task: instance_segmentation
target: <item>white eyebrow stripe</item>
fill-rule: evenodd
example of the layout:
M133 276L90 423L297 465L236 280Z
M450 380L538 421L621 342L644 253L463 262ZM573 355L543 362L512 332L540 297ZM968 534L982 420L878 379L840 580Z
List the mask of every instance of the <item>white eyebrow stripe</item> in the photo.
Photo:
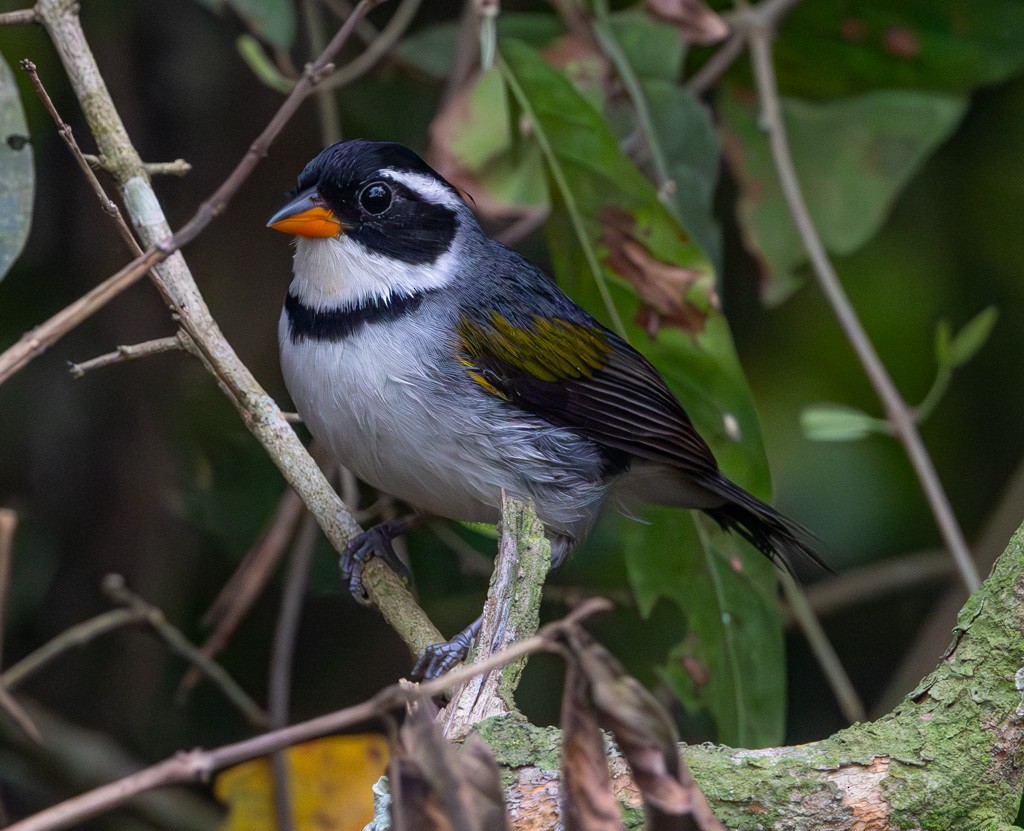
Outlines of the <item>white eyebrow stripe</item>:
M404 185L414 191L430 203L446 206L456 210L461 206L461 200L446 185L429 175L407 171L398 171L385 168L377 172L383 178L387 178Z

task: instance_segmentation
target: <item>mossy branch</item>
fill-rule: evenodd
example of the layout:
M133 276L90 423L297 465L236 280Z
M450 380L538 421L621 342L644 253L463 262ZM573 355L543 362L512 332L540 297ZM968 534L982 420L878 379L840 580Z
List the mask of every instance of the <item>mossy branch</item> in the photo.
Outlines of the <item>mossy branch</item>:
M708 745L683 747L686 760L717 816L733 831L820 829L835 831L882 831L923 828L932 831L1010 831L1020 805L1024 738L1024 525L1015 534L987 580L962 609L949 648L939 665L892 713L871 723L856 724L824 740L800 746L745 750ZM550 816L557 801L558 757L561 745L560 731L535 727L499 717L479 725L478 730L495 751L511 785L505 790L511 807L528 816ZM629 812L638 812L639 796L623 760L612 760L612 777L619 798Z

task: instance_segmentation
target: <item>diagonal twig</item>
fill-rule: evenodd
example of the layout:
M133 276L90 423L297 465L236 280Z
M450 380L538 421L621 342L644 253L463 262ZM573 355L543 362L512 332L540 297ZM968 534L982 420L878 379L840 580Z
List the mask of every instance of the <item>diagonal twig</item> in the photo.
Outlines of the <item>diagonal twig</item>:
M101 355L80 363L71 363L68 369L73 378L79 379L91 371L120 363L139 359L150 355L179 350L187 350L183 337L180 333L176 335L152 340L136 344L118 346L115 351Z
M767 132L772 155L786 201L818 282L843 331L854 350L880 400L895 434L903 446L925 494L947 549L955 561L963 583L970 592L976 590L982 582L949 501L918 431L913 412L903 399L863 327L830 260L808 210L796 174L782 116L773 63L771 46L774 30L771 26L750 26L747 33L761 108L761 123Z

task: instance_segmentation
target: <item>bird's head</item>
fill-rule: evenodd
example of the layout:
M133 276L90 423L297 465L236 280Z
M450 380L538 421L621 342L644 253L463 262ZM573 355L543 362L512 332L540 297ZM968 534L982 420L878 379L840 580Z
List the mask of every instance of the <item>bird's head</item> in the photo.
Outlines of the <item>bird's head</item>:
M299 237L295 276L316 284L326 303L329 299L352 301L435 288L447 281L451 271L451 254L461 227L476 223L457 190L410 149L396 143L353 140L336 143L319 153L302 171L293 198L267 222L269 227Z

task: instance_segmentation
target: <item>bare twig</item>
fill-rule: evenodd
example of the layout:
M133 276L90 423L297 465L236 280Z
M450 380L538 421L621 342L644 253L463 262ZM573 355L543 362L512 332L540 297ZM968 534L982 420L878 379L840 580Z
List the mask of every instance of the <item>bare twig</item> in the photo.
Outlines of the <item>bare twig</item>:
M316 93L322 147L327 147L341 139L341 129L337 105L333 93L324 85L320 85ZM321 7L317 0L303 0L302 9L311 49L314 54L319 54L326 46L327 40L321 15Z
M319 530L314 517L307 514L292 548L290 565L285 578L280 610L271 653L268 683L268 707L271 726L278 728L288 725L294 651L301 615L303 601L307 587ZM288 759L280 750L272 756L275 813L279 830L284 831L294 830L294 816L288 772Z
M685 84L686 90L696 96L700 96L707 92L722 76L742 53L746 42L744 37L740 35L731 35Z
M402 0L392 16L376 38L367 44L366 49L350 62L341 67L328 79L324 82L323 87L332 90L350 84L370 70L390 51L404 34L413 20L423 0Z
M167 175L182 178L192 171L192 165L182 158L169 162L143 163L144 170L150 176L156 176ZM84 158L92 168L110 172L110 167L105 159L93 154L83 154Z
M218 595L203 621L216 629L203 646L204 653L212 657L220 653L243 618L260 594L280 561L300 519L306 510L301 498L289 486L282 494L267 526Z
M38 728L29 715L2 684L0 684L0 708L22 732L29 739L36 742L42 742L42 736Z
M354 6L346 0L320 0L321 4L332 12L338 20L344 21L351 16L354 10ZM366 44L371 42L380 34L374 24L364 17L357 24L353 34Z
M111 600L143 617L146 623L160 636L173 652L198 667L224 694L254 726L264 728L268 725L268 717L223 668L205 655L168 621L162 611L129 590L120 575L111 574L104 578L103 590Z
M438 695L478 674L541 651L560 652L556 641L568 629L577 625L585 618L608 608L608 604L595 600L584 604L562 620L544 626L535 635L474 665L458 667L443 677L418 685L398 684L387 687L365 702L321 717L208 751L199 749L180 753L162 762L53 806L8 827L6 831L55 831L77 825L146 791L172 784L205 782L218 770L367 721L389 711L404 707L412 700Z
M101 614L68 628L10 667L0 675L0 684L9 689L13 689L42 668L67 651L85 645L97 637L121 627L145 623L147 615L136 610L124 609L115 609Z
M747 32L761 107L761 123L767 131L773 159L788 206L819 284L882 403L895 434L903 445L926 496L946 546L955 561L964 585L972 592L980 585L980 577L943 487L918 431L912 410L902 398L863 327L830 261L804 200L796 174L782 116L771 53L772 27L752 25Z
M151 355L172 351L185 349L182 336L177 335L156 339L133 345L120 345L114 351L80 363L71 363L68 368L72 377L79 379L91 371L123 362L134 360Z
M18 523L17 513L13 509L5 508L0 508L0 655L2 657L7 603L10 585L10 574L13 561L13 542Z
M33 24L38 22L34 9L24 9L0 13L0 26L5 25L20 25Z
M802 631L847 721L851 723L859 722L865 720L865 708L833 646L811 607L802 589L787 572L779 572L779 578L790 609Z
M944 581L955 574L955 567L945 550L935 549L904 554L886 560L857 567L810 586L805 591L810 608L817 617L823 618L841 613L850 607L889 596L897 595L929 583ZM795 622L791 611L787 620L787 626Z
M103 307L120 293L135 283L155 265L166 257L163 253L151 249L142 257L135 260L37 327L31 330L0 355L0 385L66 334Z

